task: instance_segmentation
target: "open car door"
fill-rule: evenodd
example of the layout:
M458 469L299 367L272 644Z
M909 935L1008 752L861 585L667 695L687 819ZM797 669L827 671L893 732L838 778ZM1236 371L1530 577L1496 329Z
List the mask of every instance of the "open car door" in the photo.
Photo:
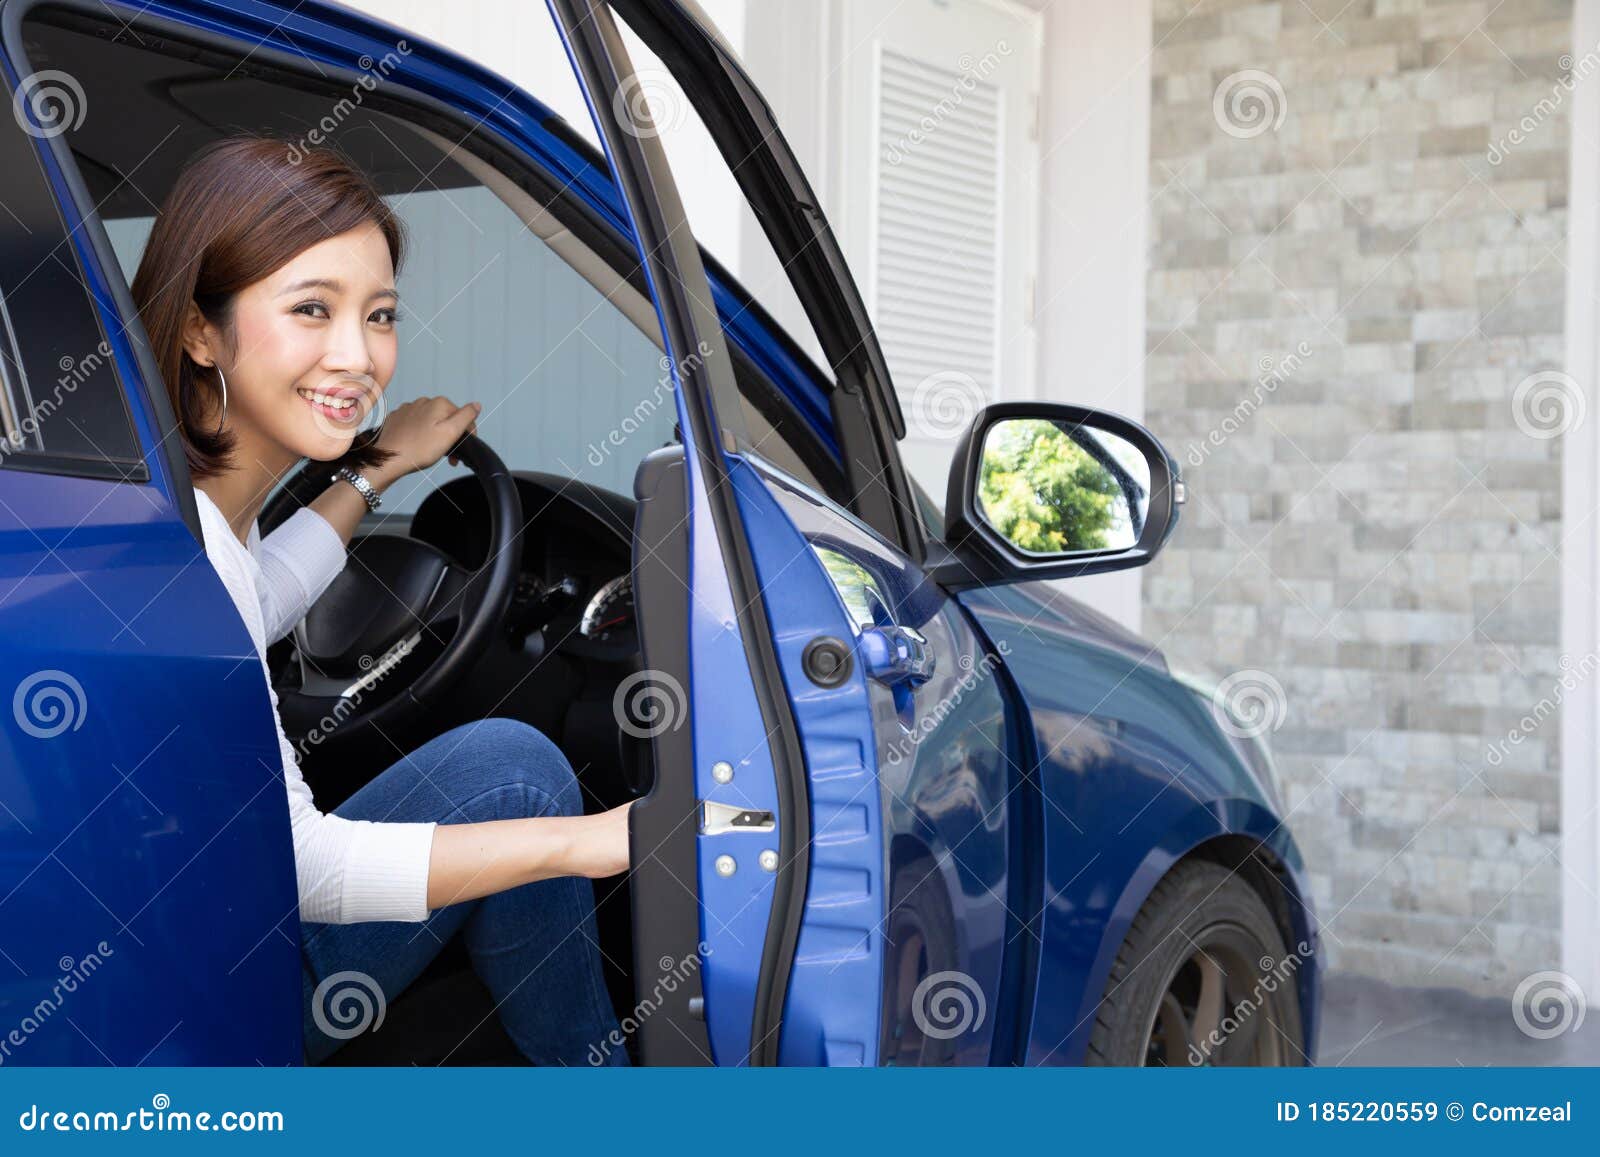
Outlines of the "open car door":
M1016 793L1002 678L979 633L923 569L925 546L894 441L905 431L878 345L839 249L765 103L704 21L677 0L550 0L625 199L658 310L676 387L683 445L650 454L636 476L635 595L647 680L635 689L648 702L621 723L653 744L654 788L633 810L636 1025L646 1063L792 1064L983 1063L1015 1056L1015 1004L1027 998L1027 944L1010 913L1025 909L1013 864L1028 792ZM723 327L655 127L612 11L677 78L730 165L807 307L837 379L829 410L853 497L848 511L763 460L743 427Z
M632 810L636 1020L646 1063L875 1064L880 1036L885 863L873 717L853 623L821 556L798 531L751 458L724 335L700 255L646 101L628 99L638 82L610 5L592 0L549 0L628 209L661 324L674 383L683 444L648 455L636 478L635 596L645 668L622 727L648 735L654 751L654 787ZM913 682L926 658L904 649L911 637L883 632L884 662ZM642 37L655 29L630 5L629 24ZM797 957L811 997L796 1001Z
M641 466L635 488L641 504L633 570L646 676L623 696L654 748L655 789L632 810L636 990L640 997L644 1060L651 1063L774 1063L778 1060L783 1008L809 866L810 830L804 759L766 615L767 600L741 520L727 453L738 444L736 387L703 265L662 149L639 102L614 98L634 83L633 71L609 6L592 0L550 0L549 4L586 96L630 220L656 308L672 378L683 446L653 453Z

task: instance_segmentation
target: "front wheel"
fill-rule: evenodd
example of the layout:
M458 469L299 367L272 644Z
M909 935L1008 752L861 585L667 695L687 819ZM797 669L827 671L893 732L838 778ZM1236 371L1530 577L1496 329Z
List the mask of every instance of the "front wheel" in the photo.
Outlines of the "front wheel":
M1157 884L1133 921L1113 967L1097 1012L1085 1063L1093 1065L1151 1066L1291 1066L1307 1064L1298 996L1298 970L1312 963L1287 954L1277 926L1263 900L1247 882L1220 864L1197 860L1180 864Z

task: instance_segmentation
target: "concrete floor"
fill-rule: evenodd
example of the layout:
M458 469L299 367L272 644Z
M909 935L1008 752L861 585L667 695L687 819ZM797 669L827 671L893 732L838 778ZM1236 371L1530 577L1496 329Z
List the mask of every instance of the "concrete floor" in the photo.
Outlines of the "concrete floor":
M1332 972L1325 979L1321 1041L1316 1063L1327 1066L1513 1066L1600 1065L1600 1009L1589 1010L1577 1028L1547 1040L1531 1039L1515 1023L1509 997L1497 999L1472 996L1456 989L1398 987L1377 979Z

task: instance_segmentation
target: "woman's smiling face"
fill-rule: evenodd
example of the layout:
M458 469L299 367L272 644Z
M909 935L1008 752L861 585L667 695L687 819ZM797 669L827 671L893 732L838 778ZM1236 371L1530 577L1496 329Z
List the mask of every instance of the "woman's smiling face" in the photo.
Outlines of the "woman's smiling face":
M220 361L227 385L226 428L235 434L244 453L330 461L345 453L393 375L397 358L396 305L393 264L383 231L374 223L316 243L266 277L240 290L234 302L232 354L216 328L204 322L197 307L192 307L184 344L191 358L204 366Z

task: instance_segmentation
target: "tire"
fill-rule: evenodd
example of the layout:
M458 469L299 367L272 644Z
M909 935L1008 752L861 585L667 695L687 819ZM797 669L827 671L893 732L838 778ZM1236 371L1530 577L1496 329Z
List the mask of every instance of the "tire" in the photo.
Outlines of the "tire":
M880 1063L895 1066L946 1066L954 1064L957 1040L948 1033L963 1026L959 1018L972 1012L972 993L936 980L942 986L931 990L922 983L930 978L960 977L956 972L957 946L954 917L941 873L932 859L919 855L895 867L890 889L890 908L885 935L886 955Z
M1098 1008L1085 1061L1089 1065L1141 1066L1230 1065L1297 1066L1311 1063L1306 1056L1298 993L1298 970L1310 963L1287 955L1279 929L1259 894L1233 871L1207 860L1182 862L1157 884L1135 917L1115 960Z

